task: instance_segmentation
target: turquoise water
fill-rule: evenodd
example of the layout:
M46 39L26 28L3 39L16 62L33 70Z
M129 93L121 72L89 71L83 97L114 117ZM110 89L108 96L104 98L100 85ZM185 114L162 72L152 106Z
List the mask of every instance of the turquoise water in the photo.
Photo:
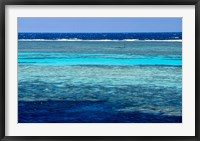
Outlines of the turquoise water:
M160 123L167 122L178 123L182 122L182 42L147 42L143 41L131 42L122 41L118 42L112 41L107 42L83 41L58 41L18 41L18 78L19 122L34 122L52 123L56 122L77 123L87 122L96 123L108 123L112 122L117 123L144 123L149 122Z
M18 62L25 65L28 63L30 65L38 65L47 66L51 65L56 66L77 65L113 65L125 66L142 65L168 65L181 66L182 64L182 62L180 58L174 58L176 57L170 58L154 57L138 58L130 59L132 58L127 59L123 58L116 58L113 54L113 58L109 58L102 55L103 56L101 56L97 54L96 55L102 58L98 58L88 57L86 59L84 55L77 55L77 58L72 58L74 57L68 58L69 57L65 58L66 57L60 58L56 58L52 57L46 58L41 58L35 59L36 57L31 58L21 57L19 58Z

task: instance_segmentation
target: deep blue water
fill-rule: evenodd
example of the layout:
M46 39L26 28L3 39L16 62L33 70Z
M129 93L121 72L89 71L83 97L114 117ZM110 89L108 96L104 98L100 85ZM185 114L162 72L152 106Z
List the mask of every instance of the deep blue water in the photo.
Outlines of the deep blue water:
M44 121L48 123L66 123L64 122L76 123L122 123L120 122L127 123L171 123L178 122L176 123L182 122L182 117L180 116L175 116L163 115L162 113L156 114L158 113L143 113L138 111L130 112L118 113L120 112L110 112L114 110L113 106L105 101L79 101L47 101L21 102L20 100L19 104L19 108L24 108L23 112L19 116L19 122L22 123L30 122L30 119L34 119L35 124L36 123L43 123ZM47 115L51 116L51 118L47 118ZM38 112L33 112L33 111L37 111Z
M147 40L181 40L182 38L182 33L178 32L174 32L164 33L160 32L162 33L19 33L18 35L18 39L40 39L51 40L66 39L70 39L79 40L77 39L84 40L124 40L128 39Z
M18 50L18 122L21 123L182 123L182 33L19 33Z

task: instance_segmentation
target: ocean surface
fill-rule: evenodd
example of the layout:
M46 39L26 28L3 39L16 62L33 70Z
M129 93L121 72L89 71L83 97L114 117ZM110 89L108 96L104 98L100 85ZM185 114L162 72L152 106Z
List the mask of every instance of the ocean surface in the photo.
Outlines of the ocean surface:
M182 123L182 33L18 33L18 122L21 123Z

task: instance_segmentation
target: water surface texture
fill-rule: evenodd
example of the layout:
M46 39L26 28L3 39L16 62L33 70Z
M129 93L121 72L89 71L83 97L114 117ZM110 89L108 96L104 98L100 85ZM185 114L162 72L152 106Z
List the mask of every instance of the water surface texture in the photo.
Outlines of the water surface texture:
M18 122L21 123L182 123L182 33L19 33L18 39Z

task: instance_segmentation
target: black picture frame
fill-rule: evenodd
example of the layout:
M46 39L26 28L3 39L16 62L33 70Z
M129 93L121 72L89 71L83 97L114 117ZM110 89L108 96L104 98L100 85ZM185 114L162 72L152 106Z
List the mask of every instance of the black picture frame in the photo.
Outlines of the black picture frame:
M200 0L0 0L0 9L1 13L0 20L0 69L1 67L0 74L0 114L0 137L1 141L26 141L30 140L31 141L35 140L40 141L65 141L63 140L72 141L91 141L95 140L98 141L102 140L107 141L144 141L148 140L163 141L200 141L200 129L199 131L200 125L200 105L199 86L198 88L199 80L199 73L200 69L199 60L200 52L199 54L200 42ZM5 38L5 9L6 5L195 5L195 136L75 136L34 136L27 136L29 137L21 136L5 136L5 78Z

